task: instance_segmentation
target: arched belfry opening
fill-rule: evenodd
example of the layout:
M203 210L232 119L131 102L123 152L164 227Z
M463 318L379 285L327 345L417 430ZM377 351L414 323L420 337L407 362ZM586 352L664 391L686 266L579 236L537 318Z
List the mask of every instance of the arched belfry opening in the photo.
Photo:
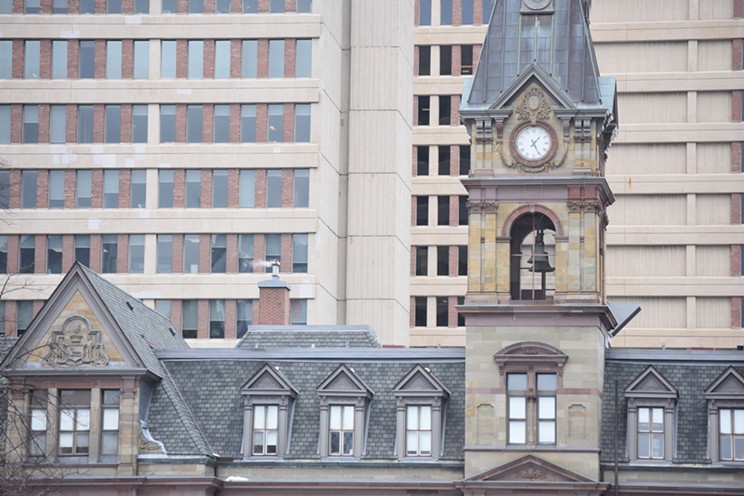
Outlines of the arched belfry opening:
M545 214L538 212L531 212L521 216L512 224L510 234L510 289L512 301L529 301L552 300L555 290L555 241L556 227L551 219Z

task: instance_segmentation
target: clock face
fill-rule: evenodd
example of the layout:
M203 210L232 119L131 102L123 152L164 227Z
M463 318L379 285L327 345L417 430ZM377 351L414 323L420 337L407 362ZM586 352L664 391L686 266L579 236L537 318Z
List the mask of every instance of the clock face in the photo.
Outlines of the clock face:
M547 157L551 151L552 145L552 137L546 129L540 126L533 125L522 128L516 137L516 150L523 159L534 162L539 161Z

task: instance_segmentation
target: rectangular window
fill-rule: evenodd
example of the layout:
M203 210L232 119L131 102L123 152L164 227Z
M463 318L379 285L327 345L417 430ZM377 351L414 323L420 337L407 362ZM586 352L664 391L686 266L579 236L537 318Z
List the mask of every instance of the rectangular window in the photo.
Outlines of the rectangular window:
M252 300L237 300L237 338L242 338L247 331L248 326L252 324Z
M128 264L128 273L144 273L144 249L145 238L143 234L129 235Z
M133 170L131 174L130 201L131 199L130 208L145 208L146 204L146 170Z
M58 451L59 455L88 455L90 446L90 390L59 390L59 444Z
M295 77L312 77L312 40L306 39L298 39L296 42L296 58Z
M190 14L200 13L204 13L204 0L188 0L188 10Z
M150 0L134 0L134 13L137 14L148 14L150 10L149 1Z
M40 0L24 0L24 14L39 14L41 11L40 4Z
M312 0L297 0L296 5L296 12L299 13L311 13L312 11Z
M172 268L173 236L169 234L159 234L157 237L157 256L156 254L157 262L157 273L172 273Z
M462 11L461 14L461 25L469 25L473 24L474 4L474 0L461 0Z
M238 238L238 272L243 273L249 273L253 272L254 246L254 239L252 234L240 234Z
M148 79L149 75L149 41L145 40L134 40L134 48L133 75L134 79Z
M106 14L122 14L122 0L106 0Z
M526 444L527 440L527 383L528 379L527 374L521 373L507 375L508 417L508 444Z
M464 327L465 325L465 318L463 313L459 312L457 312L457 326L460 327ZM462 296L458 296L457 299L457 305L459 306L464 305L464 297Z
M22 136L24 144L34 144L38 143L39 135L39 105L23 105L23 121Z
M246 143L252 143L256 142L257 129L256 110L256 106L252 104L248 105L241 105L241 120L240 124L241 142Z
M185 208L201 208L201 170L195 169L197 170L187 170L186 173L185 200Z
M77 128L77 143L93 143L93 105L78 105Z
M490 19L493 11L494 0L482 0L483 24L487 25L490 23Z
M101 455L116 455L118 451L119 425L119 414L120 390L103 390L102 395L101 450Z
M230 13L231 11L231 1L229 0L217 0L215 6L215 11L217 14Z
M537 440L538 444L555 444L556 440L556 402L557 380L556 374L537 374Z
M440 75L452 75L452 45L441 45L440 48Z
M211 237L211 273L226 273L226 234L213 234Z
M46 437L48 426L48 419L47 414L49 402L47 390L32 390L30 396L30 411L29 456L41 456L45 455L46 449Z
M265 259L267 262L280 261L281 257L281 234L265 234ZM266 267L265 272L269 273L272 271L271 267Z
M53 209L59 209L64 208L64 198L65 186L64 181L65 175L65 171L61 170L54 170L49 171L48 180L48 208Z
M452 0L441 0L441 20L440 25L452 25L453 21L453 15Z
M243 13L258 13L258 0L243 0L242 5L242 9Z
M254 455L269 455L273 456L277 454L278 438L278 406L274 405L255 405L253 408L253 431L252 448L251 453Z
M199 250L200 236L197 234L184 235L183 254L183 273L199 273Z
M438 176L450 176L450 147L445 145L439 145L438 148Z
M448 95L440 95L439 98L439 126L449 126L451 122L451 97Z
M65 40L52 40L52 70L51 75L52 79L67 79L68 48L68 42Z
M24 79L38 79L40 76L40 40L26 40L24 44Z
M90 265L90 235L74 235L74 256L76 261L86 266Z
M307 325L307 299L293 299L290 303L290 325Z
M52 5L52 14L68 14L68 5L67 0L53 0Z
M80 14L96 14L96 0L80 0Z
M34 170L24 170L21 174L21 208L29 208L31 209L36 208L37 202L37 194L38 172Z
M471 154L471 150L469 145L462 145L459 147L460 169L460 175L465 176L469 175L470 170Z
M285 13L285 1L283 0L270 0L269 7L269 12L272 13Z
M329 409L329 454L337 456L351 456L353 452L354 414L355 409L353 405L331 405Z
M62 259L63 239L61 235L51 235L47 237L47 268L46 272L49 274L60 274L62 271Z
M418 48L419 59L418 74L420 76L429 76L431 72L430 70L431 60L431 46L427 45L419 45Z
M271 78L284 78L284 60L285 44L284 40L269 40L269 63L268 76Z
M431 456L432 436L432 415L431 406L425 405L408 405L406 412L406 456Z
M461 57L461 64L460 75L473 75L473 45L460 45Z
M16 331L18 337L25 333L32 320L34 315L33 308L33 301L29 300L17 300Z
M445 296L437 296L436 299L436 327L448 327L449 302L449 298Z
M187 105L187 121L186 125L187 129L187 143L202 143L203 139L203 105Z
M162 3L162 10L161 10L163 14L173 14L177 13L177 0L163 0Z
M308 269L308 234L292 234L292 272L297 273L307 273Z
M212 176L212 208L227 208L228 186L228 170L214 170Z
M12 12L12 0L0 0L0 14L11 14Z
M0 208L4 209L8 208L9 204L10 176L10 172L8 170L4 170L0 169Z
M171 170L159 170L158 187L158 208L173 208L174 186L174 172Z
M10 105L0 105L0 143L5 144L9 144L11 140L11 109Z
M432 6L431 4L432 0L420 0L419 5L419 26L431 26L431 16Z
M170 300L155 300L154 307L155 311L159 313L163 316L169 320L171 320L172 311L171 310L172 305Z
M414 299L414 325L417 327L427 327L427 297L423 296L416 296Z
M419 95L417 98L418 102L417 123L420 126L428 126L430 123L430 96Z
M429 146L417 146L416 155L417 153L417 176L425 176L429 175Z
M113 234L102 235L102 273L117 273L118 246L118 236Z
M283 104L270 104L268 107L268 142L282 142L284 133L284 123Z
M310 104L296 104L295 109L295 142L310 142L311 134L311 108Z
M147 143L148 135L148 105L132 105L132 143Z
M76 173L76 189L75 193L76 199L76 208L91 208L92 192L92 171L88 170L78 170Z
M160 142L163 143L175 142L176 128L176 105L160 105Z
M95 78L95 41L89 40L79 41L79 79Z
M229 141L230 124L229 109L229 105L223 104L214 105L214 110L213 137L215 143L228 143Z
M52 105L50 109L50 143L66 143L66 127L67 109L65 105Z
M664 459L664 409L660 408L638 407L638 459Z
M437 196L438 204L438 210L437 225L442 226L449 226L450 200L450 196Z
M105 143L121 143L121 105L105 105L104 140Z
M231 40L215 40L215 54L214 79L226 79L230 78L230 66L231 56L230 52Z
M280 208L282 205L282 170L275 170L268 170L266 174L266 204L267 208Z
M449 276L449 246L437 246L437 276Z
M242 40L242 51L241 74L243 78L257 78L257 40Z
M719 433L720 459L726 461L740 461L744 460L744 409L733 409L723 408L719 410Z
M468 196L458 196L458 224L461 226L468 226L468 213L467 204Z
M12 79L12 50L13 40L0 40L0 79Z
M293 206L296 208L307 208L309 205L309 169L295 169L293 177Z
M239 177L239 208L253 208L255 205L255 171L251 170L241 170Z
M225 304L224 300L210 300L210 310L209 333L209 339L223 339L225 336Z
M416 226L424 226L428 225L429 209L429 196L416 196Z
M106 41L106 79L121 79L122 75L122 41Z
M458 276L467 276L468 254L468 248L465 244L465 246L458 246Z
M414 246L415 254L415 276L426 276L428 273L427 269L428 265L428 247L424 246Z
M161 43L161 73L160 75L161 79L175 79L177 74L176 68L177 60L176 50L177 44L175 40L163 40Z
M8 235L0 235L0 273L7 273L8 246ZM4 308L0 307L0 323L3 323L4 313ZM0 326L0 333L5 328Z
M203 66L204 66L204 40L188 40L188 53L187 74L189 79L202 79L204 76Z
M186 339L197 339L198 319L198 302L195 300L182 300L182 337Z
M105 170L103 177L103 208L119 208L119 170Z

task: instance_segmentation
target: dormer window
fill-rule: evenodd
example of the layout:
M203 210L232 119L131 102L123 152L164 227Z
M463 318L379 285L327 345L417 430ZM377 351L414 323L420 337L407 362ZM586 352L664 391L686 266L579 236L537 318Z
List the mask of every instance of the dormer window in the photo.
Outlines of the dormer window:
M722 462L744 462L744 377L731 366L706 388L705 396L708 403L709 433L708 437L709 455L713 463Z

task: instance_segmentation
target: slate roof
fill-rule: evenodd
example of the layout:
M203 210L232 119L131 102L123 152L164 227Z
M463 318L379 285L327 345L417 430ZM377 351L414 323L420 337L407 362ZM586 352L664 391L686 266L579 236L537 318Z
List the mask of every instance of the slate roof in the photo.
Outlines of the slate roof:
M250 349L290 348L381 348L378 338L372 329L367 326L249 326L245 336L240 341L236 347Z
M605 367L604 398L602 407L601 462L608 464L614 463L613 446L615 407L614 397L615 381L618 381L619 400L618 405L618 435L619 459L622 464L627 464L626 450L627 402L622 393L635 379L651 365L678 391L677 410L677 437L676 450L673 461L677 463L696 464L710 464L707 449L708 417L705 389L726 370L732 365L740 373L744 373L744 351L690 351L668 350L617 350L609 351Z

